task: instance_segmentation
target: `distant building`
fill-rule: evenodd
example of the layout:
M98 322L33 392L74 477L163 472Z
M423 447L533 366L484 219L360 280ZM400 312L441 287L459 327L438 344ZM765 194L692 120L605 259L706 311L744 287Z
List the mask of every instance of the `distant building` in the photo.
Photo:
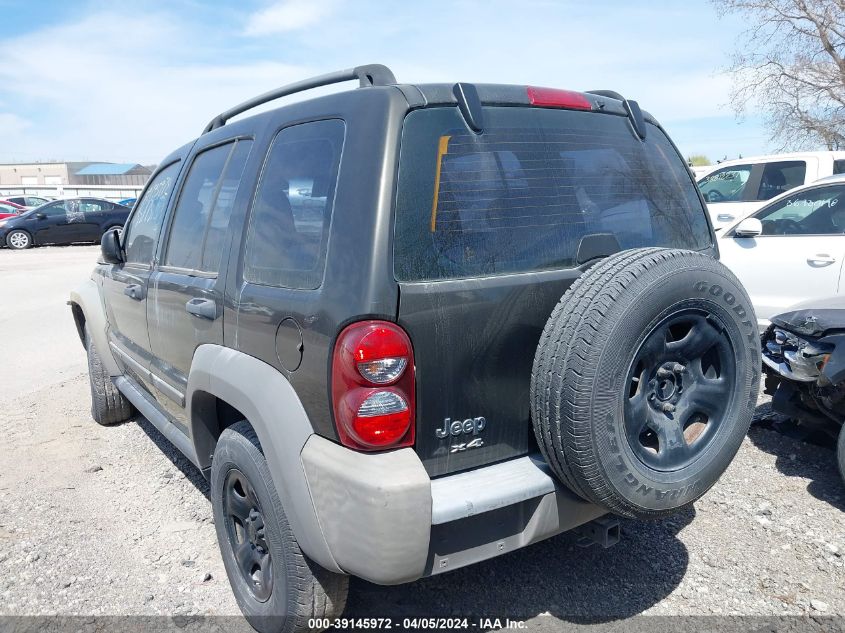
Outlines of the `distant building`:
M44 163L14 164L0 164L0 186L90 186L95 185L119 187L124 186L143 186L152 172L152 168L136 164L98 163L93 162L48 162Z

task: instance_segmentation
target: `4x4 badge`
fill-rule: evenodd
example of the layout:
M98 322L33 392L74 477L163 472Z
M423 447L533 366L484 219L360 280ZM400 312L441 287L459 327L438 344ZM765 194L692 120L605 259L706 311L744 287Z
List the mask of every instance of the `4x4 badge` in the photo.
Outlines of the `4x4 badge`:
M435 433L438 438L443 439L449 436L457 436L465 434L478 435L486 426L486 419L483 417L479 417L468 419L461 421L459 420L453 421L449 417L445 418L443 428L436 429Z

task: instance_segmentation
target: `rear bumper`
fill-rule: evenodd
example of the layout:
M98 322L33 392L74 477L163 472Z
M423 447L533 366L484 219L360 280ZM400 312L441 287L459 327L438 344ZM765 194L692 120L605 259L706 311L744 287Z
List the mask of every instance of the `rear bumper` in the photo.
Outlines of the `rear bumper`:
M318 436L311 436L300 454L320 527L333 556L343 571L378 584L397 584L458 568L512 551L588 522L606 513L603 509L581 500L557 483L540 456L527 456L431 481L415 452L411 448L380 454L364 454L352 451Z

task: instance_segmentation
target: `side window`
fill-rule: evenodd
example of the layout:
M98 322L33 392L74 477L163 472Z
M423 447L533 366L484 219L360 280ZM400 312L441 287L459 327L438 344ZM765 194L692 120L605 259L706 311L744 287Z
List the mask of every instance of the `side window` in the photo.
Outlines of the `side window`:
M298 125L280 131L271 145L253 203L244 257L244 279L253 283L290 288L313 289L320 286L324 270L329 229L345 131L344 121L334 119Z
M229 159L223 178L219 186L216 200L206 232L204 243L201 270L208 271L218 271L221 257L225 244L224 239L228 234L228 227L235 199L244 169L252 144L251 140L239 140L236 144Z
M66 215L69 207L68 202L60 201L44 206L39 209L37 213L42 213L49 217L53 218Z
M177 202L163 265L189 270L217 271L233 203L252 141L236 141L207 150L197 155L191 167ZM206 244L210 237L212 244Z
M741 201L752 170L752 164L721 168L703 178L697 182L706 201L715 203L720 202Z
M80 200L79 210L85 214L89 214L101 212L107 210L111 206L100 201L87 199Z
M845 173L845 159L834 160L833 169L833 175Z
M754 214L761 222L763 227L763 235L826 235L841 234L845 232L845 185L836 185L805 190L790 196Z
M180 163L176 162L159 171L147 188L143 196L135 206L124 235L123 241L127 263L151 264L159 237L164 216L178 176Z
M805 179L806 171L806 161L786 161L765 164L763 171L757 198L759 200L767 200L803 184Z

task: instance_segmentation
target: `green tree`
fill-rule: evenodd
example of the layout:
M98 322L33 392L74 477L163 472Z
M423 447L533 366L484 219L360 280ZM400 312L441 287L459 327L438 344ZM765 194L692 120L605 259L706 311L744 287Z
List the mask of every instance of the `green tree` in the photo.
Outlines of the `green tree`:
M711 162L707 156L702 154L693 154L688 157L687 161L689 165L694 166L706 166L711 164Z

